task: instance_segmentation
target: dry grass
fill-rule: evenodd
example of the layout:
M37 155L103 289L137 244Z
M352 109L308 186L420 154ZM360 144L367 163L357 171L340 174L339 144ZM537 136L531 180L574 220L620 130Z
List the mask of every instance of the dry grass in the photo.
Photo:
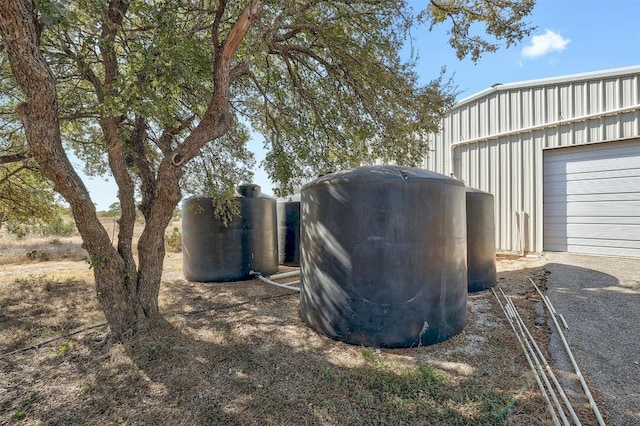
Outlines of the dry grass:
M298 294L254 280L234 283L195 283L185 281L180 271L181 253L168 253L159 302L167 322L128 344L102 344L107 328L96 328L58 339L36 349L0 357L0 423L41 424L233 424L243 425L434 424L522 425L551 424L544 402L513 334L492 294L486 291L469 297L470 320L464 331L442 344L416 348L379 350L340 343L318 334L302 323L298 311ZM6 353L85 326L102 322L86 262L50 261L31 264L12 265L12 275L0 278L0 353ZM536 326L536 299L527 278L544 283L543 262L539 259L524 258L499 261L499 285L512 295L544 348L547 335L546 325ZM48 265L51 269L30 273L34 265Z
M14 236L3 234L0 239L0 265L21 264L27 264L41 262L66 260L73 261L82 261L87 254L80 246L78 237L57 237L17 239Z

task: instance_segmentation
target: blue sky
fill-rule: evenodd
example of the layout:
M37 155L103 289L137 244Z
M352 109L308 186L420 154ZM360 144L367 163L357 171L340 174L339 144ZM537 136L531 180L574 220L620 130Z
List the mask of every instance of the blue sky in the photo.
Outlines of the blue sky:
M414 30L414 48L418 49L420 56L418 72L426 81L438 71L441 65L446 65L448 73L453 73L455 81L463 92L459 98L467 97L483 90L496 83L507 83L609 69L640 64L640 0L539 0L527 21L538 27L530 37L514 47L485 55L475 64L469 60L458 61L453 50L446 46L446 28L442 26L428 33L428 27ZM417 8L427 0L410 2Z
M630 66L640 65L640 0L538 0L533 12L527 20L538 28L518 45L484 56L475 64L467 59L460 61L456 58L454 50L447 45L447 28L444 24L429 33L428 26L413 28L411 45L419 57L416 70L425 84L437 76L441 67L446 65L447 75L452 76L461 93L459 99L467 97L488 88L495 83L508 83ZM85 180L90 192L99 210L104 210L117 199L115 185L98 178ZM254 182L260 185L264 193L272 194L272 185L263 170L256 170ZM259 137L250 143L250 147L256 154L257 165L264 157L263 142ZM427 0L409 1L416 10L427 4Z

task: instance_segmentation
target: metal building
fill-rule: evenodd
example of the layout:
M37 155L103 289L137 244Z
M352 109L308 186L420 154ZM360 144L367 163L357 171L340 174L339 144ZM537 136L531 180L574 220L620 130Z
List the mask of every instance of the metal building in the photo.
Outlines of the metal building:
M630 67L508 84L499 84L461 101L443 118L441 133L429 135L432 150L423 163L424 168L462 179L468 186L492 193L495 197L496 227L496 248L500 251L527 252L558 251L640 257L640 66Z

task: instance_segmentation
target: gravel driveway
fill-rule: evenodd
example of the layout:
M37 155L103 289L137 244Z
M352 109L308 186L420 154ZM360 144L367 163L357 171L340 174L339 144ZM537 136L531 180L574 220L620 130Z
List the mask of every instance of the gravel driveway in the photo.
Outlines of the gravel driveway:
M599 408L608 425L640 425L640 259L587 256L562 253L547 253L547 295L558 313L563 315L570 329L563 331L581 371L592 393L599 402ZM549 350L554 365L569 376L573 373L573 368L558 334L553 326ZM581 393L582 388L574 383L565 391Z

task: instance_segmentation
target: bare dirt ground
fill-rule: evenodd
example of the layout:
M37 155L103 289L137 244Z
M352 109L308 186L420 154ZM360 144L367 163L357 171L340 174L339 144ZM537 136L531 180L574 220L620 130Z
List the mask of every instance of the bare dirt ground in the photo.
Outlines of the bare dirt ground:
M463 331L442 344L404 349L378 349L347 345L318 334L303 323L298 312L298 293L253 280L229 283L188 283L181 274L181 253L167 253L159 304L168 324L127 344L110 344L105 338L108 331L96 300L91 272L82 258L78 240L63 254L54 254L47 240L19 249L21 244L4 237L0 241L0 365L0 424L38 425L43 424L169 424L308 425L374 424L545 425L553 422L520 347L497 300L489 290L469 296L469 322ZM549 329L539 309L540 299L527 278L544 287L546 275L542 258L499 257L498 284L513 300L543 351L548 345ZM587 403L575 400L575 409L585 425L596 424ZM41 260L19 256L20 251L52 251ZM50 342L28 350L21 350L53 338Z

